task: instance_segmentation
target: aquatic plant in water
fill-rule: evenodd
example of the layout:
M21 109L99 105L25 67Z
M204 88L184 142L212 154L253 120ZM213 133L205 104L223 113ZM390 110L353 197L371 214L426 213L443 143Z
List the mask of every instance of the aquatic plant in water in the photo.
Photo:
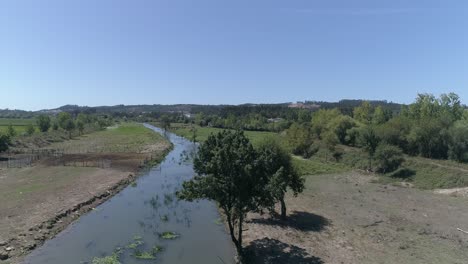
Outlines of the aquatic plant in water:
M153 253L152 252L142 251L144 252L136 251L134 255L135 258L140 259L144 259L148 260L157 258L153 255Z
M180 235L176 233L168 231L164 232L160 234L159 233L160 238L167 239L175 239L179 237Z
M134 242L131 243L127 245L127 248L130 249L135 249L140 246L144 244L143 240L142 242L142 238L143 237L135 235L137 236L134 236Z
M119 262L119 257L118 255L114 253L113 255L99 258L97 257L96 257L92 260L92 264L121 264L120 260Z

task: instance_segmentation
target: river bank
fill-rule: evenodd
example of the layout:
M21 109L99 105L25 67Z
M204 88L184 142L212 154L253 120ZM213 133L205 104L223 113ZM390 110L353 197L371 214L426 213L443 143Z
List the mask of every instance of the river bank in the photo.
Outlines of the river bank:
M101 263L101 262L135 264L140 263L157 259L157 263L203 263L208 264L233 263L234 250L226 232L218 220L219 216L214 203L208 201L188 202L178 200L175 194L183 182L194 176L192 158L197 146L182 138L149 125L144 125L149 128L164 135L173 144L173 148L159 165L151 167L143 173L129 186L79 218L52 239L46 241L43 246L36 248L24 259L23 264Z
M60 148L68 147L69 151L59 157L49 157L36 161L32 167L0 169L0 194L2 201L0 208L0 263L19 263L29 252L42 245L46 241L54 237L82 215L92 210L133 182L146 165L154 165L162 160L172 146L164 137L138 124L125 124L120 127L94 133L66 142L61 142ZM82 151L89 147L104 149L101 153ZM52 144L48 148L55 149L60 147ZM116 151L111 152L112 148Z

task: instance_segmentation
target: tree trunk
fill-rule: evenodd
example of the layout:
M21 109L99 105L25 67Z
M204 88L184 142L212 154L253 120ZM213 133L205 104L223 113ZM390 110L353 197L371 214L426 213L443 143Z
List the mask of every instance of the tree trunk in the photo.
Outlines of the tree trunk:
M281 219L284 220L286 219L286 205L284 199L284 197L282 197L280 198L281 206Z
M238 231L238 235L237 242L238 242L237 247L237 252L239 256L240 263L243 263L242 246L242 234L243 220L243 215L241 212L241 214L239 217Z
M234 233L234 229L232 221L231 214L226 210L225 209L226 218L227 216L228 225L230 233L231 238L237 249L238 247L239 242L237 240Z

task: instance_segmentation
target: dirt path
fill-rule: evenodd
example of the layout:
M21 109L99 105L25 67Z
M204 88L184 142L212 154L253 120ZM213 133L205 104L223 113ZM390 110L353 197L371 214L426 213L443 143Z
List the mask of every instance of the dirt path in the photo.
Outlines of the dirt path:
M371 183L372 177L353 172L345 174L309 176L306 183L307 189L299 198L288 197L289 221L273 220L266 215L250 215L245 237L248 252L250 252L250 263L422 263L466 263L468 256L468 235L456 229L468 230L468 199L435 194L429 191Z

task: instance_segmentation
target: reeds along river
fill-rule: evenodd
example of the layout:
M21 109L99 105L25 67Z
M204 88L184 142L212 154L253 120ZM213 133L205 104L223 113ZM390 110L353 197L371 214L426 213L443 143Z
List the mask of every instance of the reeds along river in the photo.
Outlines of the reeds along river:
M126 264L137 263L201 263L205 264L216 263L233 263L234 250L224 227L220 224L218 212L214 203L207 201L191 202L179 201L174 194L181 186L182 182L194 176L191 157L196 149L196 145L181 137L168 133L166 135L174 145L174 149L170 152L162 163L146 172L138 179L136 185L129 186L118 194L75 222L53 239L48 241L41 247L32 252L26 259L24 263L37 264L91 263L95 257L118 256L119 261ZM145 126L159 133L163 132L158 128L145 124Z

